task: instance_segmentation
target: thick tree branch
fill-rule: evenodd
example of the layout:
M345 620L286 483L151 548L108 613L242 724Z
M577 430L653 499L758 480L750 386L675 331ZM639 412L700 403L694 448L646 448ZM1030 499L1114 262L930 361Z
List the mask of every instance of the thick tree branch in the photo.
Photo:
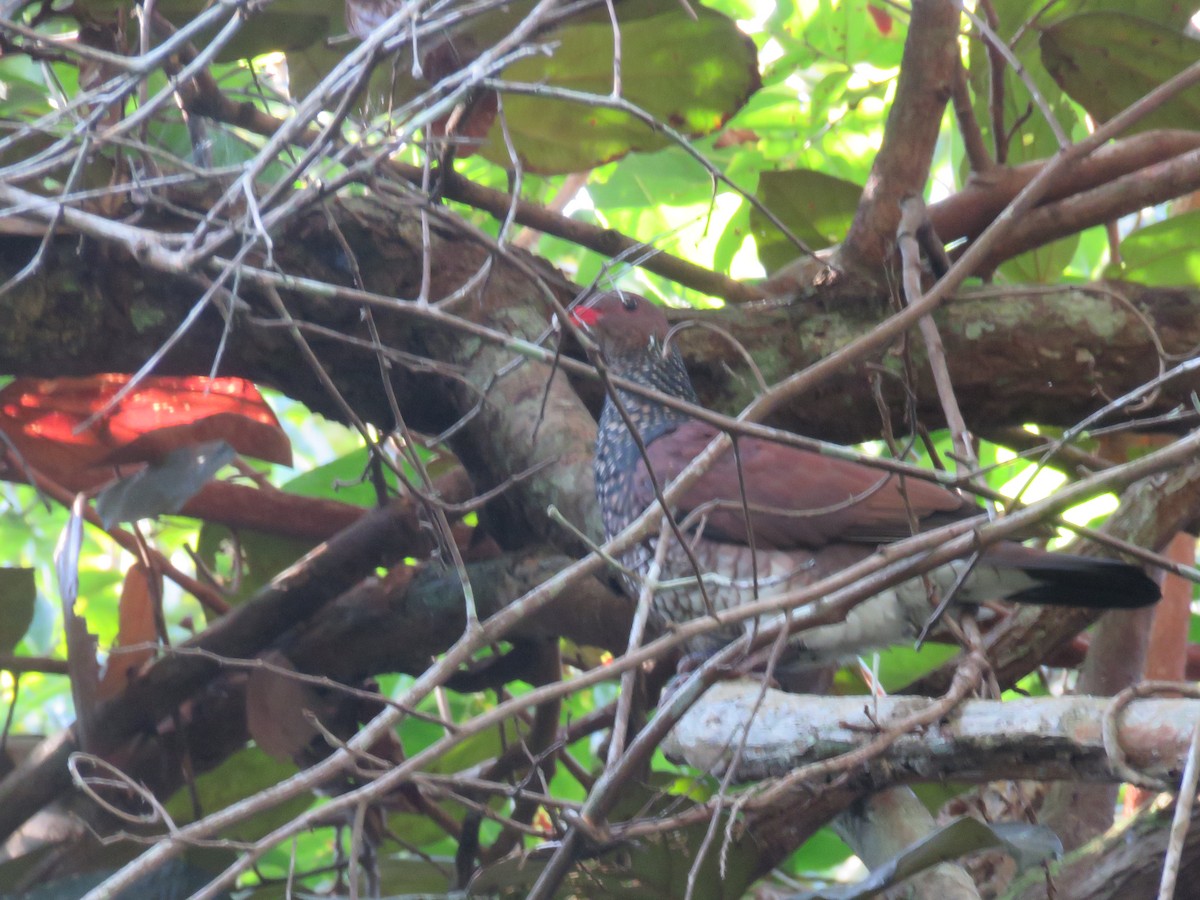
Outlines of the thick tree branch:
M901 783L944 780L988 781L1000 778L1124 781L1107 756L1101 727L1112 700L1092 697L1041 698L1000 701L968 700L943 721L898 738L883 755L856 764L846 777L860 788L875 790ZM909 716L938 701L909 697L884 697L864 705L863 697L823 697L788 694L770 688L756 717L748 718L762 688L757 683L727 682L712 686L702 701L686 714L662 746L669 755L707 772L723 773L747 720L749 732L736 780L758 781L852 752L891 721ZM1129 764L1149 776L1171 782L1181 775L1196 720L1200 719L1200 701L1181 699L1135 700L1124 709L1119 719L1119 736Z
M899 203L906 195L924 193L944 109L953 92L956 68L960 65L957 45L960 11L952 0L914 0L896 95L889 113L882 144L876 157L850 229L834 260L834 267L876 273L891 256L899 217Z
M1065 427L1157 373L1155 334L1168 353L1184 352L1200 343L1200 291L1153 289L1124 285L969 291L936 315L956 391L974 429L991 429L1034 422ZM199 290L187 281L165 277L119 258L96 265L97 248L87 244L81 257L65 239L53 267L13 289L0 309L0 325L11 338L0 349L0 372L48 377L137 369L183 318ZM411 427L427 433L441 433L478 402L479 393L457 381L464 372L453 350L456 341L479 348L478 339L429 323L419 310L397 305L393 311L376 311L393 364L392 383ZM824 358L875 323L839 313L832 294L827 302L731 308L711 313L676 312L675 318L716 322L748 348L769 384ZM908 397L897 359L886 355L847 369L774 415L772 423L796 432L845 443L878 437L880 428L872 386L882 370L882 396L896 412L895 431L912 427L901 418ZM347 301L301 297L293 313L325 330L312 338L339 390L363 418L387 428L390 418L356 311ZM337 417L337 409L315 383L297 376L293 348L280 331L252 313L235 319L221 368L282 389L315 410ZM678 337L704 404L725 413L740 410L756 389L741 357L726 340L706 329L688 329ZM385 231L347 221L342 225L368 284L399 297L416 295L413 267L420 242L402 218ZM160 373L208 373L224 324L215 313L200 319L159 368ZM472 240L437 234L433 251L439 290L457 288L488 257ZM277 257L319 277L332 239L306 222L279 236ZM487 278L501 332L513 333L505 319L524 303L538 307L527 278L504 266ZM1200 382L1186 378L1168 383L1144 413L1161 414L1185 402ZM927 427L940 427L941 413L932 384L920 380L914 386L916 414ZM0 278L24 266L31 245L11 238L0 246ZM559 484L577 483L583 496L591 464L573 450ZM505 466L504 475L526 470L544 458L525 444ZM544 327L546 313L532 311L522 327L528 337ZM441 333L440 360L429 360L429 338ZM499 465L502 453L485 442L488 467ZM581 432L577 445L584 454L591 438ZM914 347L916 372L927 369ZM598 408L599 384L589 394ZM334 283L344 275L323 272ZM529 421L520 439L534 431Z
M981 265L981 272L990 271L1004 260L1058 239L1200 189L1200 149L1194 149L1057 202L1043 205L1032 211L996 246Z
M1119 177L1143 170L1200 147L1200 132L1179 130L1155 130L1115 141L1100 148L1063 174L1046 194L1042 206L1106 184ZM946 243L977 237L1015 196L1047 164L1043 159L1012 168L996 167L973 174L963 188L946 199L930 205L929 215L937 233Z

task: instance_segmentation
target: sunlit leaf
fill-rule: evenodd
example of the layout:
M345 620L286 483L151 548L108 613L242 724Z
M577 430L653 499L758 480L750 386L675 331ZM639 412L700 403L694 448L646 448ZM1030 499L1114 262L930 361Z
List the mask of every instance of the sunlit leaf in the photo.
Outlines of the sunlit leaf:
M1200 282L1200 245L1195 237L1200 233L1200 209L1134 230L1120 244L1121 265L1111 264L1104 271L1104 278L1121 279L1149 285L1191 287Z
M0 428L24 458L40 472L70 490L86 490L111 480L116 465L160 461L174 449L221 439L241 454L283 464L291 464L290 444L269 406L252 383L236 378L174 377L148 377L123 396L119 394L131 382L128 375L108 374L86 378L16 379L0 391ZM19 468L10 477L22 476Z
M660 14L622 23L620 31L622 56L620 94L631 103L687 135L705 134L719 129L759 86L755 47L730 20L698 5L694 22L677 3ZM590 103L514 94L504 96L504 114L523 168L539 172L570 172L583 170L635 150L655 150L669 145L669 139L628 112ZM503 80L559 88L606 97L614 93L613 28L607 21L567 26L556 35L553 57L530 57L513 63L502 74ZM499 124L495 125L480 152L502 166L512 166Z
M763 172L757 196L799 239L813 250L839 243L845 236L862 193L861 186L818 172L806 169L780 172ZM762 213L755 209L750 212L750 224L758 246L760 259L769 272L797 258L800 252Z

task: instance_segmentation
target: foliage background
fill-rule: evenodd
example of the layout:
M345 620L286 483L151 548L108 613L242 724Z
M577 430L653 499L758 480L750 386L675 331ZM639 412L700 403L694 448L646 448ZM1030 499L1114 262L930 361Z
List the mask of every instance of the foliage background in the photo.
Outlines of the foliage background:
M614 715L642 724L672 660L666 650L630 710L603 669L624 651L630 609L602 578L574 590L569 609L463 637L461 573L468 573L482 617L552 581L587 546L544 512L549 502L585 534L598 535L588 479L594 383L552 377L551 299L568 302L582 285L622 286L721 324L772 385L883 322L902 297L893 246L900 194L923 191L938 234L958 260L1041 164L1200 59L1188 3L994 0L961 16L948 4L654 2L601 4L235 3L206 7L184 0L137 6L90 0L70 6L10 4L0 25L0 169L6 388L0 628L8 832L0 889L16 893L43 879L65 898L120 871L190 890L390 895L452 890L526 894L555 852L550 838L580 834L578 810L604 781ZM1192 83L1108 146L1113 168L1071 167L969 273L968 291L938 318L984 488L1031 503L1097 468L1170 448L1195 417L1189 377L1166 380L1139 405L1111 405L1115 434L1069 426L1190 357L1200 340L1197 292L1198 89ZM823 825L860 794L835 794L768 841L770 816L751 817L722 845L728 785L657 752L629 775L586 835L591 852L563 889L583 895L731 896L849 875L852 851ZM923 348L910 336L777 410L770 423L888 455L930 465L957 453ZM140 370L149 377L243 375L264 389L222 420L203 381L172 383L170 405L85 452L72 426L37 435L20 415L38 380ZM108 478L113 460L161 467L167 450L184 452L183 514L116 513L107 527L72 532L71 496ZM1076 686L1115 694L1074 674L1088 642L1070 639L1086 622L1018 625L1058 636L1016 660L995 656L996 687L1044 697ZM735 414L757 391L731 342L694 328L681 338L706 405ZM1170 678L1188 675L1188 628L1119 621L1107 661L1091 636L1093 669L1114 671L1112 657L1146 655ZM1102 831L1102 820L1067 821L1070 800L1007 788L955 794L950 806L1001 818L1036 807L1071 847ZM213 831L222 842L155 859L135 840L101 844L92 833L162 834L247 799L255 815ZM875 665L884 689L946 690L952 648L889 649ZM1149 522L1126 536L1157 551L1196 517L1187 470L1174 508L1135 492L1123 502ZM104 758L156 793L92 785L133 818L103 816L67 780L66 749L80 752L86 783ZM940 52L956 72L921 104L899 97L905 42L924 67ZM418 709L357 739L367 757L331 754L380 708L336 681ZM213 493L195 447L215 437L243 454L218 477L256 495ZM499 723L485 719L503 702L557 682L565 672L598 676ZM307 575L285 568L325 539L344 551L312 577L328 595L294 606ZM330 800L427 751L418 771L326 816ZM257 666L219 665L165 650L206 634ZM1062 514L1070 524L1095 526L1119 505L1113 490ZM390 518L359 514L398 494L412 526L398 543ZM260 793L322 760L324 773L279 801ZM276 575L273 619L220 618L222 608L261 609ZM530 402L558 443L530 448ZM862 674L848 667L834 681L837 694L866 692ZM74 427L109 397L82 387ZM1047 466L1036 447L1066 433L1071 446ZM501 486L500 499L469 511L454 505ZM920 798L937 811L952 792L928 789ZM1184 538L1173 558L1191 567L1195 542ZM201 584L161 578L166 561ZM163 430L165 443L148 450L135 439ZM313 709L329 733L321 736L300 709ZM471 415L480 394L497 408ZM283 465L280 428L294 458Z

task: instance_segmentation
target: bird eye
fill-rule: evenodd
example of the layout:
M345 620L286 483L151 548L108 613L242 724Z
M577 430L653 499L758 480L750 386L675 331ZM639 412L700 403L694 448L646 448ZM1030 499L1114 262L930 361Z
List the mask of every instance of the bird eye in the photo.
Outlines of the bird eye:
M620 296L623 307L628 311L635 311L637 308L637 298L623 293Z

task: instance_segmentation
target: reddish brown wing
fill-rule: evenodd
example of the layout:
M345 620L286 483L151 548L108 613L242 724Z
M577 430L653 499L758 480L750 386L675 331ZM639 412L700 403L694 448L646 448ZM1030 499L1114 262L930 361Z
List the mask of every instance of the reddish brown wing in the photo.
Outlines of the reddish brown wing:
M781 549L821 547L835 540L880 543L912 535L911 515L921 527L930 527L972 515L978 508L957 494L920 480L901 478L873 468L758 439L741 439L738 443L742 480L733 453L728 451L688 490L676 508L682 518L693 512L705 517L704 537L747 544L746 517L742 500L743 483L756 545ZM652 442L647 449L654 473L663 487L708 445L718 430L701 422L690 422ZM644 460L639 463L632 482L637 501L647 507L655 498Z

